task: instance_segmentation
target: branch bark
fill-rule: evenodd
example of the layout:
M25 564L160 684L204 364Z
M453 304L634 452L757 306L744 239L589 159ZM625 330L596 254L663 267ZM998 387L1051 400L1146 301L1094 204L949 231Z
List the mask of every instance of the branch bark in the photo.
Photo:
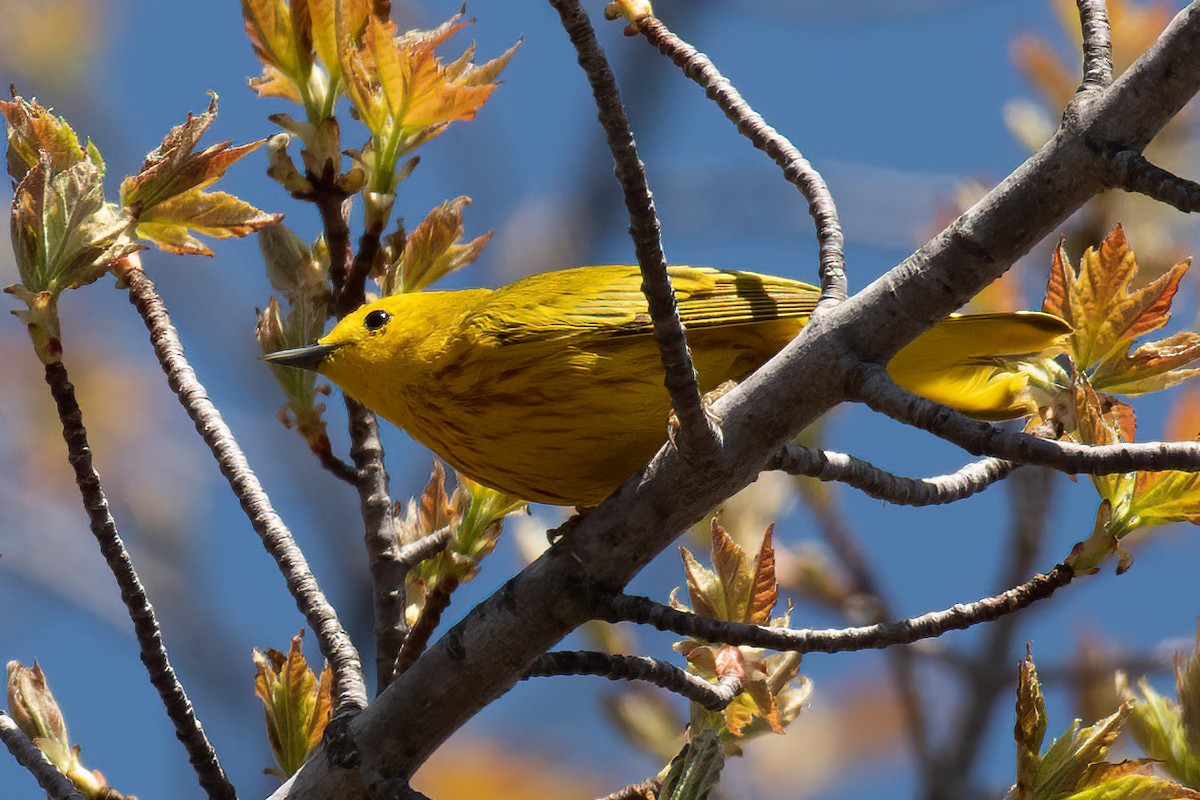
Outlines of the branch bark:
M578 54L578 62L587 75L599 113L599 120L605 131L630 219L630 231L643 280L642 288L646 298L665 373L665 384L681 428L679 439L684 451L699 456L709 455L719 447L719 431L703 407L698 382L667 270L666 260L662 247L659 222L644 170L614 76L586 13L578 0L550 0Z
M140 651L140 657L185 750L202 787L211 799L236 800L236 791L229 781L181 683L170 662L156 616L119 533L98 473L95 469L81 410L64 364L58 362L45 365L45 378L57 407L72 467L92 533L115 580L132 623Z
M988 458L966 465L957 471L947 475L915 479L895 475L859 458L841 453L814 449L792 444L787 446L769 462L768 468L791 474L844 483L860 490L869 496L899 505L923 506L951 503L978 493L1006 477L1020 465L997 458Z
M365 707L367 699L358 652L324 594L290 531L276 512L232 433L188 362L167 310L153 283L138 266L123 271L122 277L128 283L130 301L139 311L147 327L155 353L171 387L209 448L255 531L276 562L299 609L316 635L321 651L334 670L335 703L339 712Z
M649 657L612 654L593 651L553 651L537 657L524 673L524 678L564 675L590 675L601 676L611 680L637 680L651 683L699 704L710 711L720 711L727 707L742 690L741 678L730 676L722 677L715 685L667 662Z
M366 769L408 776L450 735L486 705L508 690L531 661L592 615L587 596L596 589L618 590L683 530L724 499L749 483L779 449L814 419L848 397L858 363L884 363L902 347L978 292L1107 184L1103 142L1141 150L1200 88L1200 3L1193 3L1176 17L1159 40L1112 85L1079 103L1057 134L1017 170L916 253L861 292L812 321L782 352L714 404L724 434L720 451L700 464L666 448L604 503L581 518L568 536L466 615L352 723ZM318 755L273 796L313 800L366 798L366 788L361 773L334 770Z
M20 729L12 718L4 712L0 712L0 738L16 761L33 775L38 784L46 793L49 800L84 800L82 795L71 781L62 774L46 757L42 752Z
M597 601L602 619L609 622L625 621L651 625L658 629L708 641L804 653L819 652L830 653L884 648L935 637L951 630L959 630L996 619L1023 609L1049 596L1070 582L1075 577L1070 567L1060 564L1050 570L1000 594L908 619L853 628L823 630L776 628L723 621L677 610L648 598L628 595L614 595Z
M870 365L860 369L851 394L872 409L905 423L930 432L961 447L971 454L1003 458L1020 464L1044 466L1070 474L1106 475L1138 471L1162 471L1169 470L1200 471L1200 442L1155 442L1089 446L1072 442L1056 441L1005 429L975 420L955 410L906 391L894 383L881 365Z
M719 71L708 57L674 34L658 18L645 15L632 24L646 39L680 68L686 76L704 88L707 96L717 104L725 115L754 146L765 153L783 170L785 178L799 189L809 205L809 211L815 222L819 248L819 278L821 293L817 308L843 301L848 295L848 284L845 271L844 242L835 202L822 176L790 141L772 127L745 101L737 90Z

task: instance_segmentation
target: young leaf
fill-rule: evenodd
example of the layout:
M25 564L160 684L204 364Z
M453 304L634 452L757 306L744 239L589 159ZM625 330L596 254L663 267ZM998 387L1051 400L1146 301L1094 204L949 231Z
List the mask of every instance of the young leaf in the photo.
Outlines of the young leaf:
M51 110L40 105L36 100L26 100L14 92L12 101L0 101L0 109L7 122L7 167L10 175L17 183L44 157L48 160L51 174L56 174L87 158L103 173L105 165L98 151L89 139L86 146L81 146L77 135L64 118L54 115Z
M199 115L188 114L185 122L171 129L157 148L149 154L137 174L126 178L122 183L120 192L121 204L140 216L156 205L195 189L203 189L222 177L230 165L262 145L264 140L233 148L230 141L213 145L200 152L194 152L197 142L215 119L217 112L217 97L214 93L207 111Z
M1171 304L1190 262L1179 262L1156 280L1136 290L1130 288L1139 267L1119 224L1098 248L1086 250L1077 271L1069 262L1062 242L1056 250L1042 310L1060 316L1074 327L1068 352L1096 389L1119 394L1139 394L1172 386L1200 372L1182 368L1200 357L1200 335L1186 331L1161 341L1143 344L1130 355L1130 350L1138 338L1164 326L1169 321Z
M232 195L222 192L204 192L196 187L148 207L139 215L136 230L138 237L151 242L160 249L178 254L213 255L213 251L191 234L196 233L219 239L245 236L282 219L282 214L269 214Z
M385 269L380 281L384 294L419 291L474 261L492 236L490 232L465 243L460 242L464 233L463 210L471 202L469 197L461 196L434 209L405 237L403 249Z
M292 638L288 655L268 647L265 653L255 649L252 656L257 670L253 689L263 704L268 736L279 769L267 771L285 780L297 771L320 740L332 713L332 673L327 664L318 680L302 653L303 630Z

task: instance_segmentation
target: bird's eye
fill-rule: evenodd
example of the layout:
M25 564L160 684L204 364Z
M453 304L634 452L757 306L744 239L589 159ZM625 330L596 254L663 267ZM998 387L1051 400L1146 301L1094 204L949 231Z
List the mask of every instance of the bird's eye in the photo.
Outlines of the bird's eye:
M367 314L364 320L365 327L370 331L375 331L379 330L391 319L391 315L387 312L382 310L374 310Z

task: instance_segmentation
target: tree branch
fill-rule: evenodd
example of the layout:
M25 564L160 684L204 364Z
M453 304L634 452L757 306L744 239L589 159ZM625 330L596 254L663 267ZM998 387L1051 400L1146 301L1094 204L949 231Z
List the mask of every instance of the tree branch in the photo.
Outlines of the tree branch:
M1108 87L1113 81L1113 68L1111 38L1111 30L1105 0L1077 0L1081 23L1083 43L1083 81L1078 91L1093 93Z
M948 475L916 479L897 476L854 456L789 444L768 463L768 469L830 481L840 482L861 490L869 496L899 505L923 506L951 503L978 493L1006 477L1020 465L995 458L986 458L967 465Z
M14 758L19 764L31 773L50 800L84 800L82 795L71 781L60 772L25 734L8 714L0 710L0 738Z
M223 771L214 749L206 736L183 687L170 663L155 614L120 536L93 460L81 411L64 365L58 362L45 365L45 378L57 407L71 464L93 535L109 568L114 575L138 642L141 659L175 729L176 735L188 753L189 761L207 795L222 800L235 800L237 793Z
M396 562L406 572L421 562L443 551L449 543L452 532L451 526L445 526L415 541L405 545L397 551Z
M1005 429L975 420L955 410L906 391L894 383L880 365L866 365L859 370L856 386L852 389L853 396L873 409L906 424L928 431L961 447L973 455L985 455L1009 460L1021 464L1049 467L1070 474L1104 475L1140 471L1162 471L1169 470L1200 471L1200 442L1155 442L1089 446L1070 442L1055 441Z
M667 271L667 265L661 242L659 223L645 173L615 79L587 15L578 0L550 0L578 54L578 62L587 75L615 165L615 172L622 189L630 220L630 231L643 280L642 284L665 372L665 384L681 428L680 440L684 451L697 456L711 456L719 446L719 430L704 409L693 363Z
M763 151L783 170L785 178L796 186L808 202L809 211L815 222L819 248L819 276L821 295L818 308L844 300L848 295L843 236L835 203L823 178L790 141L772 127L745 101L737 90L719 71L708 57L674 34L657 17L645 16L633 21L633 27L663 54L671 59L687 77L699 84L743 135L758 149Z
M509 689L532 660L593 615L588 596L597 589L618 590L683 531L731 494L751 482L771 457L809 423L846 398L860 360L882 363L997 277L1086 201L1108 186L1105 157L1096 142L1118 142L1122 148L1141 149L1200 88L1200 71L1179 66L1200 62L1200 3L1194 2L1174 19L1157 42L1109 87L1077 107L1070 120L1029 160L906 261L851 298L814 319L785 349L713 405L724 434L717 457L700 462L666 447L607 501L580 518L566 538L469 612L352 723L366 770L410 776L438 746L477 712ZM368 795L360 772L333 769L318 756L275 793L276 798L304 796L305 800L358 800Z
M375 626L377 691L383 691L393 680L395 663L408 631L405 615L404 571L396 561L400 528L394 512L377 417L350 396L344 396L350 427L351 457L359 475L356 485L359 494L361 515L364 523L364 538L373 588L373 602Z
M255 531L278 565L299 609L316 635L321 651L334 670L334 689L336 708L339 713L367 706L366 691L358 653L321 589L291 533L276 512L233 435L185 357L181 342L155 286L138 265L123 271L122 277L128 283L130 300L140 313L147 327L155 353L171 387L209 448Z
M1138 193L1167 204L1186 213L1200 212L1200 184L1178 176L1152 163L1142 154L1134 150L1122 150L1113 157L1112 164L1116 177L1116 185L1127 192Z
M397 655L407 632L404 610L403 582L397 584L392 580L397 572L394 562L398 536L383 448L375 415L351 397L344 395L351 445L350 454L355 472L353 481L359 494L360 510L364 525L364 539L373 589L376 683L377 691L382 691L391 683ZM318 191L314 196L330 251L333 306L336 318L341 320L365 301L365 283L380 247L380 230L374 227L360 235L358 255L352 253L348 220L348 205L344 194L330 181L318 181L310 175Z
M742 680L734 676L722 676L716 685L664 661L648 657L613 654L594 651L552 651L537 657L525 672L522 678L562 675L597 675L612 680L636 680L648 682L684 697L711 711L719 711L727 707L742 690Z
M1074 576L1070 566L1059 564L1049 571L1003 593L967 604L958 604L947 609L899 621L852 628L823 630L776 628L723 621L678 610L645 597L620 594L596 599L598 617L609 622L625 621L650 625L658 629L711 642L758 647L803 653L818 652L830 653L884 648L939 636L947 631L963 629L1011 614L1047 597L1070 582Z
M415 663L427 646L445 611L450 605L453 592L458 588L458 581L452 578L445 578L437 583L425 598L425 603L413 626L403 641L394 663L394 675L400 675Z

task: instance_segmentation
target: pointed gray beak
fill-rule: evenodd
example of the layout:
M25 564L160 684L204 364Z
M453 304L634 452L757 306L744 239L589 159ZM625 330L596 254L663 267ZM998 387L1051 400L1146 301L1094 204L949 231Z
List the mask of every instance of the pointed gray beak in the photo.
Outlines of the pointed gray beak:
M322 362L341 345L327 344L314 344L308 346L283 350L263 355L262 360L272 364L312 370L317 370Z

